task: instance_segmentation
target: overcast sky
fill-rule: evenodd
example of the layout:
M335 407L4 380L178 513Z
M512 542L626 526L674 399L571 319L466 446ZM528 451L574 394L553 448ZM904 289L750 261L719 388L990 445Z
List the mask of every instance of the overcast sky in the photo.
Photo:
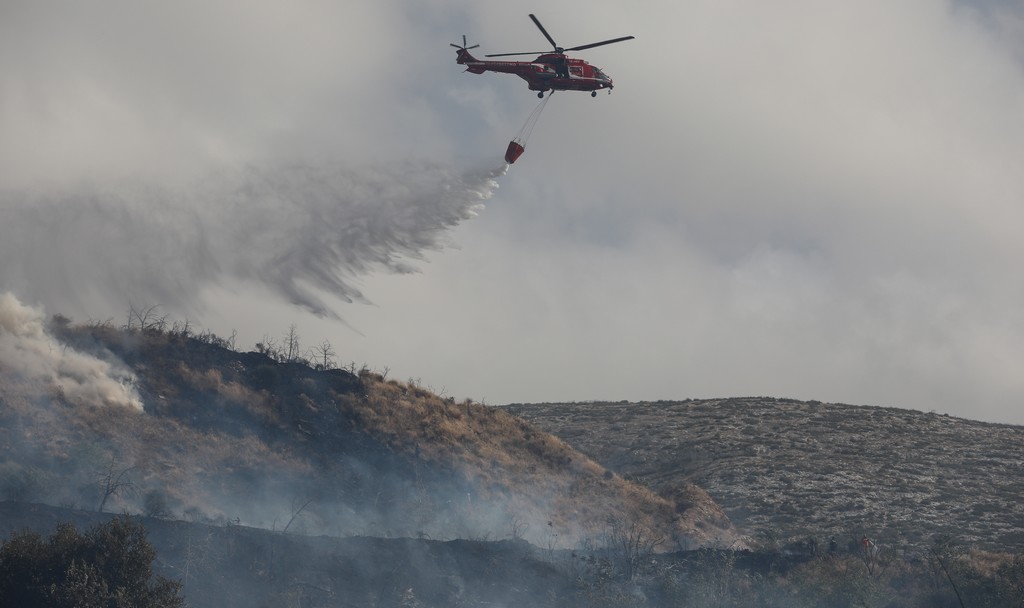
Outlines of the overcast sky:
M27 303L82 320L123 317L129 302L152 304L225 335L236 329L241 349L296 326L306 346L329 339L342 362L364 363L455 396L493 403L576 400L651 400L759 395L908 408L1024 425L1024 18L1019 3L865 0L484 3L465 0L238 2L211 0L156 3L8 0L0 5L0 287ZM501 154L539 100L516 76L464 73L449 45L466 34L482 53L545 50L546 42L526 16L532 11L563 47L628 35L637 39L577 53L616 79L613 95L555 94L519 161L501 176Z

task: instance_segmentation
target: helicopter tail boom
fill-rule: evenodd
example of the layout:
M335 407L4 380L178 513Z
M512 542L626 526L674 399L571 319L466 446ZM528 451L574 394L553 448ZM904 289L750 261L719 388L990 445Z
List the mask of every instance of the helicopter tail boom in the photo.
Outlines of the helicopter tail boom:
M476 74L481 74L488 70L485 68L484 63L472 56L467 49L459 47L455 47L458 48L457 55L457 64L463 65L467 65L467 71Z
M462 45L452 43L449 45L457 49L457 64L462 64L479 63L479 60L472 56L469 50L479 47L479 44L468 46L467 38L464 34L462 37ZM468 69L476 73L481 73L474 70L472 66Z
M459 48L457 52L457 63L460 64L476 63L480 61L474 57L467 49L463 48Z

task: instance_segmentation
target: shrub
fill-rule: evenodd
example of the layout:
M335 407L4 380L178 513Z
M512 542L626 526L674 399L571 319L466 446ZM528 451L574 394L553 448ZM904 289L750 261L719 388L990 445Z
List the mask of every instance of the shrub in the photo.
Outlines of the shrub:
M143 504L144 512L147 517L160 518L168 518L172 516L172 512L169 507L166 494L161 490L151 490L145 494Z
M180 584L159 576L152 582L152 563L157 554L145 537L144 527L129 518L118 517L83 534L78 532L72 523L59 524L54 534L45 540L35 533L26 532L12 536L0 549L0 606L45 606L55 608L93 607L100 608L177 608L185 606L184 599L179 596Z

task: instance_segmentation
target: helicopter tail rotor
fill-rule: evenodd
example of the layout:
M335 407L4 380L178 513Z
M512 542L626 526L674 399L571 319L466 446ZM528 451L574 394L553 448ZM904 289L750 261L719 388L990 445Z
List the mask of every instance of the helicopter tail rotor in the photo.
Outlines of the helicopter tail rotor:
M451 46L462 51L467 51L478 47L481 45L477 44L471 46L467 46L467 39L466 35L462 35L462 44L461 46L455 43L450 43L450 47Z
M478 59L471 55L470 50L479 47L479 43L468 47L467 37L463 34L462 39L462 45L452 43L449 45L457 49L457 57L456 64L465 65L469 64L468 71L475 73L482 73L484 70L480 67Z

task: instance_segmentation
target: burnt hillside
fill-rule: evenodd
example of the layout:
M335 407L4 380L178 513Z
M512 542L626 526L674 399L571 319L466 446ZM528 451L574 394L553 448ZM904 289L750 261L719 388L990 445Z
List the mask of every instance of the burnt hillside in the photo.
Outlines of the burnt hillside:
M300 360L286 360L260 352L238 353L217 339L158 329L120 329L101 323L80 327L58 318L49 328L60 347L112 361L126 368L142 409L84 399L81 387L62 386L42 375L27 379L13 370L0 369L0 498L104 511L139 513L207 522L232 523L308 534L395 536L434 538L523 538L542 546L570 546L588 539L594 541L619 522L641 525L668 540L667 548L731 541L735 533L721 510L696 487L681 486L665 497L613 474L553 436L504 411L467 401L448 400L414 384L392 381L370 371L318 370Z

